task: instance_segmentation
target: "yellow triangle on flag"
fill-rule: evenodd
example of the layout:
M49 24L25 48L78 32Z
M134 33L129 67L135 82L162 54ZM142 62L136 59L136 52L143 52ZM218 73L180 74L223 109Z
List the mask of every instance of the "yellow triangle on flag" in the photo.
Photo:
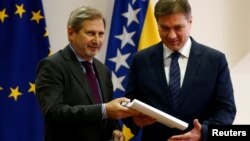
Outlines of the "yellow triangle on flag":
M144 24L141 35L138 48L138 51L146 48L160 41L160 37L159 37L157 25L156 21L154 17L154 11L152 3L152 1L150 0L149 2L147 11L146 16L144 22Z

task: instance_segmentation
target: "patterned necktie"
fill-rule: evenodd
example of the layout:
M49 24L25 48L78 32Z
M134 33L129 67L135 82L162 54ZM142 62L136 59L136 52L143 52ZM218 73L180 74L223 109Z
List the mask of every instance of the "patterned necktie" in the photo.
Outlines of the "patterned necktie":
M179 52L175 52L171 54L171 60L170 69L170 73L169 86L170 92L172 99L175 110L179 106L180 98L180 70L178 62L178 57L179 59L180 54Z
M102 103L102 101L100 95L99 88L96 75L95 75L93 67L91 63L87 61L83 61L85 62L82 62L82 64L85 68L86 69L86 73L85 74L89 85L96 103Z

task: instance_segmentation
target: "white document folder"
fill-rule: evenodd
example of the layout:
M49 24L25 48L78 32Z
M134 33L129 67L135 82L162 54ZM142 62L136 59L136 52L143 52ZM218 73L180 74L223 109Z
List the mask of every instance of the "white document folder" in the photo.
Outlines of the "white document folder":
M149 105L143 102L136 99L132 100L134 101L128 102L122 102L121 105L131 108L140 112L144 114L154 118L159 122L171 128L176 128L181 130L185 130L188 126L188 123L185 122L164 112Z

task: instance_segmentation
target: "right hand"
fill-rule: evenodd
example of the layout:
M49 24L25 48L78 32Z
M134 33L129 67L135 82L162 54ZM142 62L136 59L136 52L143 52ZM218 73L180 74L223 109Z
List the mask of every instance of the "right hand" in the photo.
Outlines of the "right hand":
M138 114L137 114L133 116L133 120L137 126L141 127L145 126L150 125L156 122L156 119L153 118L144 114L140 113Z
M111 101L105 104L106 106L106 108L107 116L112 119L118 119L116 120L124 118L137 114L138 112L130 108L128 108L124 106L121 105L122 102L128 102L131 100L124 97L120 98L118 98Z
M194 128L188 132L184 133L185 134L175 135L173 136L166 141L201 141L201 123L197 120L199 119L195 119L193 122Z

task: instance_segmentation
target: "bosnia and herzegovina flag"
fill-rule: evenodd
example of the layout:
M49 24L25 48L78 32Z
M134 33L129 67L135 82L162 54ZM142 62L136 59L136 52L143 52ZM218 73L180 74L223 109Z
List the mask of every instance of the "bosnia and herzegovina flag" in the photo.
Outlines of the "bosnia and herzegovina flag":
M106 56L105 63L112 71L112 78L114 86L114 98L120 97L124 95L130 63L132 58L132 55L138 51L147 47L159 41L160 40L158 35L156 23L153 12L153 6L151 0L115 0L113 11L112 20L110 29L110 33L107 46L107 51ZM123 132L126 136L126 140L140 141L140 135L132 135L129 129L123 125Z
M45 22L45 18L41 0L1 0L0 3L0 141L43 141L43 119L42 114L35 96L35 83L34 85L36 67L39 61L44 57L48 56L49 52L49 45L48 34Z

